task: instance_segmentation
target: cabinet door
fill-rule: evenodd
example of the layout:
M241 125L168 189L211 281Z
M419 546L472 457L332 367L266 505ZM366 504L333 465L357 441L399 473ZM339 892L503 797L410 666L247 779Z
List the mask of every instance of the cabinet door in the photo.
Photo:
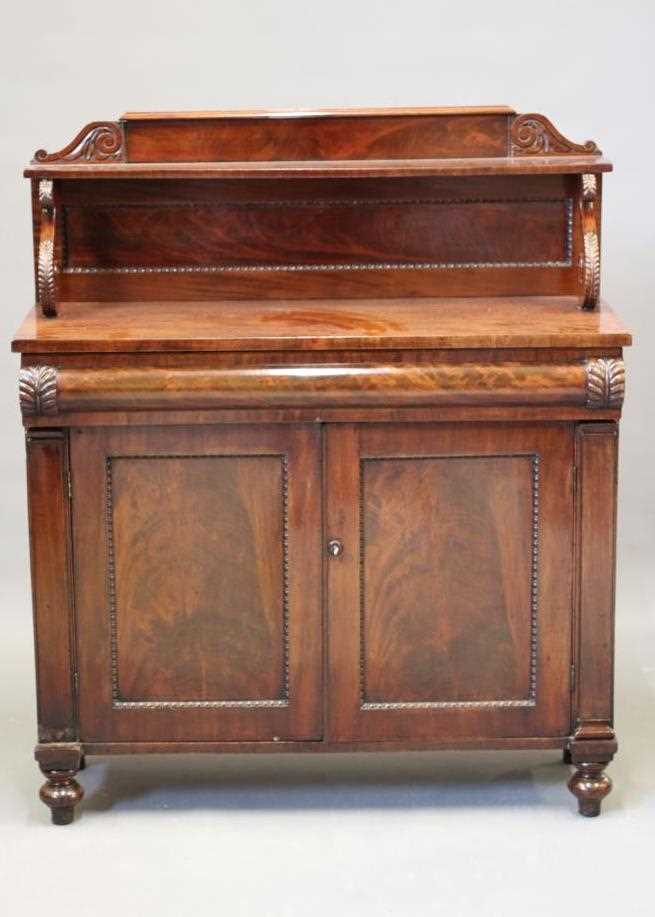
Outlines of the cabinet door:
M320 430L305 425L241 426L220 427L110 428L72 431L71 452L81 739L88 742L316 739L321 736L321 532Z
M571 635L573 502L572 496L573 432L571 425L472 424L372 425L331 427L328 436L327 537L342 540L343 552L328 561L329 630L329 735L332 740L435 740L566 735L569 731Z

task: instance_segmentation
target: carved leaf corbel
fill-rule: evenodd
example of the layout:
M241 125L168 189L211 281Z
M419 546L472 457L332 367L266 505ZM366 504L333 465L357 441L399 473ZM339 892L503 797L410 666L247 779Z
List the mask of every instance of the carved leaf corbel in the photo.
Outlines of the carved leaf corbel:
M38 187L38 194L40 209L39 243L37 258L37 301L44 314L50 316L56 316L55 244L55 214L53 181L49 179L40 179Z
M526 155L546 155L561 154L600 155L601 151L593 140L589 140L582 144L576 144L569 140L557 130L550 120L541 114L533 113L518 115L512 123L510 132L511 146L511 155L515 156Z
M598 193L598 177L594 174L583 174L581 181L581 214L583 237L583 308L592 309L597 307L600 294L600 250L596 209Z
M34 156L34 161L40 163L88 161L86 162L125 161L125 149L123 129L119 122L91 122L84 127L69 144L60 150L49 154L44 149L37 150Z
M621 407L624 399L625 389L625 366L623 360L611 358L599 358L586 361L586 379L587 407L599 409Z
M23 367L19 373L19 402L23 416L42 415L52 415L57 413L57 371L54 367L44 366Z

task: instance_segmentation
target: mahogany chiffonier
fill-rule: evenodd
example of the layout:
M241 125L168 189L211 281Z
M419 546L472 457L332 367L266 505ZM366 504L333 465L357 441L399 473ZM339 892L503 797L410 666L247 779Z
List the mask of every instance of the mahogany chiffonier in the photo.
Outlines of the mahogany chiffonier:
M617 749L612 712L617 433L624 392L623 348L631 337L600 297L601 176L612 168L594 143L571 143L543 115L491 108L128 114L117 122L92 122L58 153L37 152L25 174L31 180L37 301L12 343L21 356L20 404L27 435L27 476L36 648L39 765L47 780L40 792L56 824L68 824L84 792L76 777L87 756L156 752L312 752L449 749L559 749L575 769L568 784L583 815L596 816L611 784L604 771Z

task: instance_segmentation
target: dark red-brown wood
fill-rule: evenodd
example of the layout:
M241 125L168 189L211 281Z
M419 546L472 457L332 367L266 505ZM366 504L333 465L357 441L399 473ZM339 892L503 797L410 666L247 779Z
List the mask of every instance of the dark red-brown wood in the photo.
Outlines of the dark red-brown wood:
M330 735L334 740L457 737L475 734L488 737L558 735L568 727L572 526L573 431L571 426L349 425L330 432L328 440L329 490L345 495L327 506L327 534L342 541L343 553L328 562L328 591L330 615Z
M35 755L46 781L39 793L56 824L69 824L84 793L77 776L89 754L319 752L466 749L560 749L575 769L568 783L583 815L596 816L612 784L603 770L617 750L612 708L617 435L626 381L622 352L631 335L600 297L602 174L612 169L594 142L571 142L546 117L504 107L252 112L130 113L118 121L93 121L58 149L38 150L30 167L37 301L12 343L21 356L19 397L28 439L28 488L36 644L39 739Z

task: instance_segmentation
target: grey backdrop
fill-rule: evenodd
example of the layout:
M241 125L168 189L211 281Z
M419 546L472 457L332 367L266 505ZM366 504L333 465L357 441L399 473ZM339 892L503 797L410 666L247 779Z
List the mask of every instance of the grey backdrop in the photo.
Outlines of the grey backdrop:
M655 803L652 785L654 664L652 580L655 415L651 286L653 278L653 76L654 12L648 0L557 2L334 2L321 4L288 0L81 3L32 1L3 9L0 163L2 196L0 251L2 274L0 389L1 586L0 667L0 896L20 903L20 914L47 903L50 914L105 912L181 914L222 909L228 914L429 914L448 907L453 914L551 914L560 909L651 913L646 904ZM34 741L33 677L22 436L16 396L17 358L8 353L10 337L33 300L29 190L20 170L38 147L60 148L89 120L115 118L125 109L474 104L501 104L546 114L571 140L595 139L617 168L604 182L603 293L634 331L636 346L627 352L627 399L622 429L618 627L617 725L622 748L611 770L617 785L598 821L574 819L556 755L420 755L413 758L154 760L147 767L133 761L101 762L84 774L88 798L82 820L70 829L50 829L35 795L39 780L30 752Z

